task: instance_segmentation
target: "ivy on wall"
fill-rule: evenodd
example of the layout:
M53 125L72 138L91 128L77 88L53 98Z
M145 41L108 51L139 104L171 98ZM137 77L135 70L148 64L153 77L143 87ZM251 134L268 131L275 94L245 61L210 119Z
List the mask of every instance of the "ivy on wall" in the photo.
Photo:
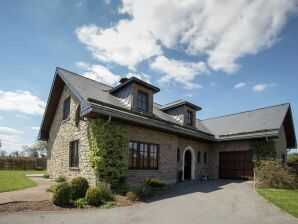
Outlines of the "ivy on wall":
M129 141L128 136L128 131L126 126L115 122L103 123L97 123L93 122L90 126L90 155L91 165L97 174L100 181L104 181L110 183L113 189L115 189L126 183L127 174L128 170L128 145Z
M253 153L253 157L254 163L255 168L257 168L262 160L266 160L275 159L276 153L275 144L274 140L270 139L257 139L252 141L251 142L251 148Z

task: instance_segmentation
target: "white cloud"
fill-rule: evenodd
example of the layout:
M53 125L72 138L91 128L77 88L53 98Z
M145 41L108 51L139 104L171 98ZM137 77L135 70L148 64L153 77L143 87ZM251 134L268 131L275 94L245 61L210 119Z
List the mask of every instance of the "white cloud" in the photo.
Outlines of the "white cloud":
M171 0L148 1L144 0L124 0L119 12L128 14L129 18L122 19L114 25L106 29L100 28L95 25L85 25L75 30L80 41L85 44L95 58L101 61L116 63L134 69L137 64L154 56L162 55L162 48L174 49L190 55L201 55L206 56L206 63L214 70L221 70L231 74L239 69L238 59L248 55L253 55L273 45L276 41L290 14L297 9L297 0L257 0L253 1L241 0L236 1L232 0L223 1L217 0L204 1L190 0L185 1Z
M242 88L246 86L246 83L245 82L241 82L237 84L232 88L234 89L238 89Z
M8 127L1 127L0 125L0 132L8 133L13 134L18 134L22 133L22 132L16 129Z
M21 140L20 136L16 135L2 135L0 134L1 143L2 145L1 149L7 151L9 153L14 151L18 151L22 150L22 147Z
M31 129L35 131L39 131L40 129L40 127L31 127Z
M273 87L277 85L274 83L259 83L261 84L256 84L253 88L253 90L258 92L263 91L271 87Z
M185 62L172 59L169 59L163 56L159 56L155 58L155 60L150 64L150 68L162 73L165 74L160 80L162 83L169 82L173 80L179 83L184 85L184 88L188 89L201 88L200 84L193 83L194 78L199 74L207 72L207 68L204 62L199 62L195 63L189 62Z
M0 110L7 111L17 111L28 114L42 114L44 111L45 106L45 102L40 99L36 96L35 96L29 91L20 91L18 90L14 92L9 92L1 91L0 89Z
M81 68L87 71L82 74L86 77L109 85L113 85L119 82L119 81L121 77L120 76L113 73L107 68L101 65L97 64L98 65L93 65L88 63L82 62L77 62L76 65Z
M14 116L18 117L17 118L25 119L26 120L30 120L30 117L24 115L18 114Z

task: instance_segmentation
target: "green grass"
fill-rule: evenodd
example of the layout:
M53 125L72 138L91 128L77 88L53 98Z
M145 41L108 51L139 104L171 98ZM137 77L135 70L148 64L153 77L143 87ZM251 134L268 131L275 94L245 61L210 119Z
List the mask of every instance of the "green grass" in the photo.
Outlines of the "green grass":
M4 192L13 191L25 188L36 186L36 183L33 181L25 177L25 174L44 174L47 172L45 171L38 171L10 170L0 170L0 192Z
M275 189L271 189L267 188L265 189L257 189L257 192L265 198L283 210L294 216L298 218L298 190L293 190Z

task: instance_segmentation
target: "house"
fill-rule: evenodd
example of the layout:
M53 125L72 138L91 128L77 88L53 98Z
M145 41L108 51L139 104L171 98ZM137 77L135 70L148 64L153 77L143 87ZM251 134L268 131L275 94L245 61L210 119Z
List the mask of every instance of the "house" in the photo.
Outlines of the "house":
M154 96L160 89L135 77L121 79L119 85L112 87L87 78L61 68L57 68L39 133L39 139L48 141L48 172L53 177L63 175L69 178L76 176L82 176L87 178L91 184L95 184L96 178L89 161L89 142L88 127L91 121L101 120L108 122L112 120L126 124L129 135L129 161L128 182L137 183L148 177L157 177L166 182L176 182L180 171L182 180L196 179L202 176L213 178L239 178L248 179L253 177L253 171L251 141L255 139L274 139L278 158L286 161L287 149L293 148L297 146L290 104L285 104L233 114L205 120L198 119L201 108L187 101L180 100L164 105L154 103Z

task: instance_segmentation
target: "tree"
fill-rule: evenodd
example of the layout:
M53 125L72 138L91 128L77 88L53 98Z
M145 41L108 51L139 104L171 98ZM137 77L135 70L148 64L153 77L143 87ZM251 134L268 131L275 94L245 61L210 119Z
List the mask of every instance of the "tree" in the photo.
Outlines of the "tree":
M12 157L19 157L19 151L14 151L10 153L9 156Z
M24 146L23 145L23 150L25 153L27 155L31 157L46 157L47 151L47 142L45 141L36 141L33 145L29 146L28 145Z

